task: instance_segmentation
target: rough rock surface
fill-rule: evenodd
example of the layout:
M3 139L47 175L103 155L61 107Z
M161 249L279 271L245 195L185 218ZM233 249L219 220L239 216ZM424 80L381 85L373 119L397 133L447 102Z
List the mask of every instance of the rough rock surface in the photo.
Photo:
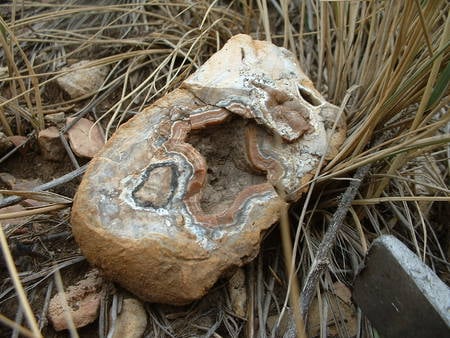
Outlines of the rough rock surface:
M39 179L25 179L17 178L11 174L9 173L4 172L0 172L0 183L8 189L11 190L23 190L21 191L31 190L42 183Z
M13 144L11 140L9 140L7 136L2 132L0 132L0 155L6 153L9 149L13 147L14 144Z
M123 300L121 312L117 318L116 323L114 329L113 338L142 338L147 325L147 315L144 307L141 302L136 299L128 298Z
M92 158L102 147L104 144L104 140L100 128L91 121L85 118L81 118L77 123L70 128L67 132L71 148L76 155L80 157ZM67 118L67 124L69 125L75 118Z
M62 126L64 123L66 119L65 114L64 112L58 112L60 113L46 114L45 117L45 121L55 126Z
M238 316L242 318L246 318L247 302L247 293L245 279L245 273L243 268L238 268L234 274L230 278L228 281L228 291L230 299L231 307L232 311Z
M63 145L60 139L59 131L56 127L52 126L39 132L38 137L38 143L42 154L45 159L54 161L58 161L64 158L65 153L66 153Z
M15 205L4 207L0 209L0 215L4 216L6 214L21 212L27 210L23 206L19 204L15 204ZM5 229L11 225L19 224L23 223L27 221L29 217L19 217L21 218L2 219L1 224L4 228Z
M246 35L237 35L231 39L177 89L159 100L122 126L91 162L75 197L71 219L75 237L88 261L102 269L107 276L147 301L177 304L185 304L201 297L220 278L253 259L258 253L262 233L279 219L281 208L287 203L298 200L318 166L321 156L331 157L345 137L345 127L341 121L334 132L330 129L338 115L338 108L326 102L299 67L291 53L267 42L257 41Z
M73 321L76 328L85 326L97 319L101 297L101 290L103 281L97 269L93 269L88 272L84 278L76 284L68 287L64 294L60 293L56 294L51 300L49 305L48 314L49 319L57 332L69 328L64 313L65 309L64 298L65 296L67 303Z
M13 135L15 136L10 136L9 135L8 140L12 142L15 147L18 147L22 145L28 141L27 137L19 135Z
M66 68L67 74L60 77L57 80L58 85L72 98L76 98L84 95L93 93L100 88L109 70L108 66L88 66L92 62L88 60L82 60Z

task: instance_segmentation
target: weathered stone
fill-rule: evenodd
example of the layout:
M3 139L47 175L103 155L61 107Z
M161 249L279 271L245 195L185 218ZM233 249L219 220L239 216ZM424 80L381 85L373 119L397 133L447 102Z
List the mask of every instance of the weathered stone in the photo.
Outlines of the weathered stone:
M27 142L28 138L24 136L18 135L12 135L14 136L9 136L8 139L9 140L12 142L15 147L17 147L21 146ZM21 153L25 153L26 152L22 147L21 152Z
M120 313L116 321L114 329L113 338L142 338L147 325L147 315L144 307L141 302L136 299L129 298L123 300L122 308Z
M59 134L59 130L56 127L52 126L39 132L38 137L38 143L42 154L45 159L55 161L59 161L64 158L65 153L65 149L61 141Z
M382 235L373 242L366 257L364 265L354 281L353 299L381 335L388 338L405 337L417 338L424 337L450 337L450 288L416 255L399 240L392 235Z
M244 271L242 268L238 268L234 274L231 277L228 282L228 291L230 298L231 307L234 313L238 316L242 318L246 318L247 295L245 281L246 280Z
M101 149L104 144L104 140L100 129L98 125L93 125L95 124L91 121L82 117L77 123L70 128L67 132L71 147L73 151L77 156L82 157L91 158ZM67 124L69 125L75 118L67 118Z
M1 172L0 175L0 183L10 190L20 190L24 191L31 190L42 183L39 178L33 179L27 179L17 178L11 174L5 172Z
M288 337L287 333L289 333L289 316L292 316L292 312L290 308L289 307L286 311L286 312L280 321L280 315L278 314L268 316L266 323L267 323L267 329L271 332L273 332L276 326L277 337Z
M63 125L66 119L65 117L65 113L63 112L58 112L60 113L46 114L45 117L45 121L46 121L56 126L59 125Z
M4 172L1 172L0 175L0 180L1 184L5 186L7 189L12 190L13 190L14 185L15 185L17 180L16 179L12 174Z
M60 331L69 328L64 313L65 309L63 296L65 297L71 317L76 328L85 326L97 319L101 297L101 292L103 281L97 269L91 269L83 279L74 285L68 287L64 294L58 293L51 300L49 306L48 315L49 319L56 331Z
M180 88L170 93L120 127L106 145L91 162L75 197L71 218L75 237L88 261L102 269L107 276L147 301L178 304L185 304L202 296L224 274L252 260L258 253L262 233L279 219L281 209L289 202L298 200L318 166L321 156L331 157L345 137L345 125L340 121L334 134L330 129L338 115L338 108L326 102L299 67L291 53L267 42L253 40L247 35L237 35L184 82Z
M326 327L327 332L327 336L337 337L340 332L345 332L350 337L356 336L358 328L358 324L356 310L355 306L351 303L351 292L344 284L340 282L333 283L333 290L327 291L321 294L322 302L321 300L322 307L319 306L319 301L317 297L313 300L310 308L308 318L308 337L316 337L320 336L321 328ZM326 300L326 305L322 303Z
M0 154L6 153L8 150L12 148L14 144L12 142L3 132L0 132Z
M21 212L26 210L23 206L19 204L14 205L1 208L0 209L0 215L2 215L14 213ZM27 221L29 217L20 217L18 218L2 219L1 224L6 228L11 225L19 224L23 223Z
M33 179L17 179L17 177L12 187L10 188L13 190L25 191L29 191L31 190L42 183L40 179L39 178Z
M68 72L57 79L58 85L72 98L76 98L84 95L93 93L100 88L109 70L109 66L89 66L92 61L86 60L82 60L62 70Z

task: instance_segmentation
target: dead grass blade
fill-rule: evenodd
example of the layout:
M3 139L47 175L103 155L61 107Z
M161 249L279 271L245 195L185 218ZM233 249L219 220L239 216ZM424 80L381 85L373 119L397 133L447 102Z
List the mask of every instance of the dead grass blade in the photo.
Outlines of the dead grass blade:
M45 202L53 204L68 204L72 203L72 199L52 192L46 191L29 191L7 190L0 190L0 194L6 195L19 196L25 199L32 199L36 201Z
M39 214L43 214L63 209L68 207L67 204L53 204L55 205L50 205L42 207L35 208L33 209L15 212L12 212L0 214L0 220L11 219L19 218L24 217L31 216Z
M23 335L27 337L34 338L35 336L32 331L28 330L28 329L23 327L19 325L14 321L6 317L2 314L0 312L0 322L9 327L13 329L18 331L21 335Z
M30 326L33 337L37 338L42 337L38 326L31 308L26 296L21 282L16 269L12 256L8 246L6 238L3 231L3 227L0 222L0 242L1 248L9 273L11 277L22 308L24 312L29 326Z

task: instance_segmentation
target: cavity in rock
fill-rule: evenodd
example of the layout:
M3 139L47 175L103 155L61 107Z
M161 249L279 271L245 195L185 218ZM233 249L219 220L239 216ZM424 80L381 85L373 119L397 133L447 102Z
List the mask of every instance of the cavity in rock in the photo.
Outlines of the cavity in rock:
M249 167L247 157L245 153L245 129L248 123L255 123L238 117L231 120L220 125L193 132L188 137L187 142L193 145L201 154L205 159L207 163L207 181L204 187L201 202L201 206L204 212L212 214L222 212L229 208L239 193L246 187L262 183L266 181L264 173L256 172Z

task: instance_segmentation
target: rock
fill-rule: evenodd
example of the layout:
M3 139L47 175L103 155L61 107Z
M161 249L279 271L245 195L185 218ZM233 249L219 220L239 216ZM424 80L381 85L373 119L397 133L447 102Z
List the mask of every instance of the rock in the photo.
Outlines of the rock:
M109 66L88 66L92 62L88 60L82 60L62 70L68 72L57 79L58 85L72 98L76 98L84 95L91 94L100 88L109 70Z
M16 184L16 178L12 174L4 172L1 172L0 175L0 181L7 189L12 190L13 190L14 185Z
M238 316L242 318L246 318L246 311L247 297L245 281L245 273L243 269L239 268L231 277L228 282L228 290L231 302L231 307L234 313Z
M356 309L351 300L351 292L344 284L340 282L333 283L333 291L328 291L322 294L322 299L328 301L327 312L326 316L327 320L327 336L339 336L340 332L346 332L349 337L356 336L358 328L357 320ZM309 312L308 320L309 336L314 337L319 336L323 313L321 314L322 309L320 309L317 297L312 302Z
M266 325L269 332L273 332L275 328L275 327L278 323L278 325L276 329L276 337L281 337L285 338L292 337L289 335L291 330L290 324L290 320L288 319L292 318L293 314L291 308L287 308L280 322L279 321L280 314L271 315L267 317ZM294 328L294 336L296 336L295 327Z
M46 114L45 117L45 121L46 121L54 125L54 126L58 126L64 124L65 120L65 113L63 112L58 112L60 113Z
M71 147L73 151L77 156L82 157L91 158L101 149L104 144L104 139L101 131L98 125L93 125L95 124L91 121L82 117L75 125L70 128L67 132ZM75 118L67 118L67 125L69 125Z
M1 221L1 225L5 228L6 228L11 225L20 224L26 222L28 219L28 217L20 217L18 218L2 219ZM3 215L11 213L21 212L26 210L23 206L19 204L14 205L1 208L0 209L0 215Z
M0 178L1 188L5 188L9 190L27 191L31 191L42 183L39 179L23 179L17 178L10 174L5 172L0 172ZM23 211L30 207L39 207L44 205L48 205L48 203L37 201L30 199L25 199L20 202L21 203L13 206L17 208L13 208L9 209L5 208L0 209L0 213L7 213L12 212ZM21 223L27 220L27 216L23 218L12 219L7 221L8 224L16 224Z
M121 126L105 146L91 161L75 196L71 218L73 233L85 257L94 265L102 269L105 275L147 301L174 304L185 304L203 296L221 276L253 259L258 253L262 234L279 219L281 210L288 203L299 199L318 166L322 155L329 158L345 138L345 124L340 120L334 135L330 129L340 110L327 102L314 88L290 52L263 41L256 41L246 35L237 35L230 40L176 90L168 94Z
M39 179L25 179L17 178L11 174L5 172L1 172L0 175L0 181L7 189L12 190L16 190L27 191L31 190L42 183Z
M9 72L8 71L8 67L6 66L0 66L0 79L3 78L7 77Z
M15 147L20 146L25 143L27 142L28 138L24 136L18 135L12 135L14 136L9 136L8 139L12 142Z
M31 190L42 183L40 179L36 178L37 179L18 179L16 178L15 182L11 188L12 190L16 190L27 191Z
M76 328L79 328L87 325L97 320L101 297L101 292L103 281L97 269L91 269L84 277L84 278L74 285L68 287L64 295L60 293L56 294L50 301L48 312L48 317L53 326L56 331L60 331L68 328L68 324L64 315L64 296L65 296L72 319Z
M45 159L53 161L59 161L63 159L66 152L59 135L59 131L56 127L52 126L40 131L38 135L38 143L42 154Z
M0 132L0 155L5 153L9 150L14 146L13 142L2 132Z
M144 307L141 302L135 299L129 298L123 300L122 308L120 313L117 318L114 329L113 338L142 338L147 325L147 315Z

